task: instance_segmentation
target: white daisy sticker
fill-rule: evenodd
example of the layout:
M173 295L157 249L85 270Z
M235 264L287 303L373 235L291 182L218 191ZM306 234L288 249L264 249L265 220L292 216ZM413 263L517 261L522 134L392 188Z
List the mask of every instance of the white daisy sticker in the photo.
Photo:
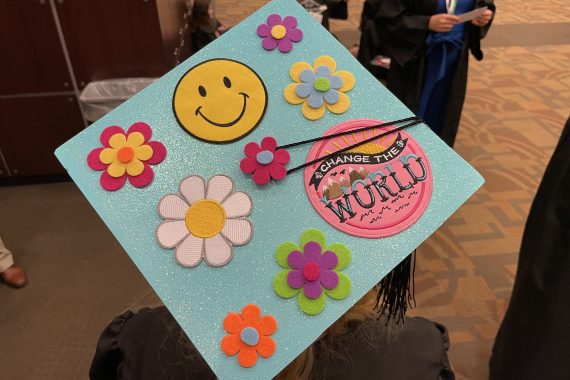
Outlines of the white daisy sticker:
M233 257L233 246L239 246L247 244L252 239L253 229L251 221L246 218L252 211L252 201L248 194L234 191L234 184L231 178L224 175L214 175L206 184L203 178L199 176L191 176L184 179L180 185L180 192L176 194L168 194L161 199L158 206L159 215L166 220L158 227L156 235L159 243L163 248L169 249L176 248L175 257L178 263L185 267L195 267L204 259L210 266L219 267L227 265Z

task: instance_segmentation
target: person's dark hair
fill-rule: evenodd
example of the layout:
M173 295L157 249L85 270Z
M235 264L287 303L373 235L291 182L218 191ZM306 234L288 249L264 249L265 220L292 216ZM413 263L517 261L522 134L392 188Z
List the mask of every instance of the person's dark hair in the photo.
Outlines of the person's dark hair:
M212 29L214 26L213 20L211 19L209 14L210 0L195 0L192 10L190 25L193 32L200 27L206 29Z

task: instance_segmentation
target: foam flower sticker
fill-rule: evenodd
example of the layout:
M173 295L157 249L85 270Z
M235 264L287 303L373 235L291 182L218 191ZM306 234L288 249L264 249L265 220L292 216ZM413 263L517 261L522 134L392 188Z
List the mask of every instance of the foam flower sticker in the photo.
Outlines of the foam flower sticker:
M298 62L292 65L290 69L290 75L295 83L289 84L284 91L284 96L287 102L295 105L302 104L302 113L304 117L310 120L318 120L324 115L326 109L335 114L341 114L347 111L350 106L350 99L345 93L354 88L355 84L355 78L349 71L336 71L336 62L331 56L320 56L314 62L313 66L306 62Z
M267 17L267 23L260 24L257 29L257 33L259 37L263 38L262 42L262 46L265 50L272 51L277 47L281 53L289 53L293 48L293 42L300 42L303 37L303 32L297 28L298 22L296 18L292 16L288 16L282 19L282 17L278 14L272 14Z
M343 300L350 294L352 287L349 277L340 271L350 265L351 257L351 251L342 243L332 243L327 247L325 237L321 231L314 229L307 229L300 238L300 246L293 242L284 242L277 247L275 255L280 266L286 269L275 276L273 285L275 293L282 298L291 298L297 296L299 306L303 312L309 315L316 315L322 312L325 308L327 296L336 300Z
M238 355L237 360L240 365L247 368L254 366L257 362L258 355L264 358L268 358L272 356L275 351L276 345L274 340L270 337L277 329L277 322L275 318L269 315L261 316L261 310L257 305L249 304L243 308L241 314L233 312L228 313L224 320L223 325L225 331L229 334L222 339L221 344L221 348L224 353L229 356Z
M121 188L125 183L127 178L132 185L138 188L144 187L150 184L154 177L154 172L150 165L156 165L163 161L166 155L166 149L163 144L157 141L151 141L152 131L149 125L143 122L138 122L130 126L126 134L120 126L111 126L104 129L100 136L100 141L103 147L94 149L88 154L87 163L90 168L97 171L103 171L100 178L100 184L106 191L115 191Z
M251 221L246 218L252 212L252 200L246 193L234 191L234 183L230 178L224 175L214 175L206 184L203 178L196 176L187 177L181 182L179 193L166 195L160 201L158 207L158 213L165 220L157 229L156 236L159 243L163 248L170 249L175 248L175 257L178 263L185 267L195 267L204 259L210 266L220 267L229 263L233 256L233 246L239 246L247 244L252 239L253 227Z
M253 174L252 177L254 183L261 186L269 183L271 179L276 180L281 180L285 178L287 174L286 164L290 161L290 154L284 149L277 149L277 141L272 137L266 137L262 139L261 144L254 142L250 142L244 146L244 153L246 157L241 160L240 165L240 169L246 174Z

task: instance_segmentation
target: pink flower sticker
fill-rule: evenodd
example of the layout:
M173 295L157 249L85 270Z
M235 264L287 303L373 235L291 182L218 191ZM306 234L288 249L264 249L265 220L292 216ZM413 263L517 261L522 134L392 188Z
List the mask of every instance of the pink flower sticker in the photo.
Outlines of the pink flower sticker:
M301 41L303 37L303 32L297 28L298 22L296 18L292 16L287 16L283 18L278 14L272 14L267 17L267 23L258 25L257 32L259 37L263 38L262 42L262 46L265 50L272 51L277 47L281 53L289 53L293 48L293 44Z
M137 122L130 127L126 133L120 126L111 126L104 129L99 138L103 147L92 149L87 158L87 164L92 170L101 171L100 184L106 191L115 191L123 187L127 179L134 187L141 188L148 186L154 178L154 172L150 165L156 165L163 161L166 155L166 147L158 141L151 141L152 131L149 125L143 122Z

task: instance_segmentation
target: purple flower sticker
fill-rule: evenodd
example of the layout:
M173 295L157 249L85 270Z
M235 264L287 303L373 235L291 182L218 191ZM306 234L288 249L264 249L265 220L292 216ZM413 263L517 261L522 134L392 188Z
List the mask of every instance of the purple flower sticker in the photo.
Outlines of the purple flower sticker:
M351 260L350 250L344 245L340 243L334 243L327 246L325 237L321 231L314 229L310 229L301 234L300 245L292 242L285 242L279 245L276 250L276 259L280 266L286 269L275 276L273 285L275 293L282 298L292 298L298 295L299 306L303 312L309 315L317 315L323 311L326 303L327 296L336 300L345 299L350 293L352 288L350 278L340 271L347 267Z
M293 42L298 42L302 40L303 36L303 32L297 28L298 22L296 18L292 16L286 16L283 20L279 14L272 14L267 17L267 24L260 24L257 29L258 36L263 38L262 47L266 50L271 51L278 47L279 51L283 53L289 53L293 48Z

